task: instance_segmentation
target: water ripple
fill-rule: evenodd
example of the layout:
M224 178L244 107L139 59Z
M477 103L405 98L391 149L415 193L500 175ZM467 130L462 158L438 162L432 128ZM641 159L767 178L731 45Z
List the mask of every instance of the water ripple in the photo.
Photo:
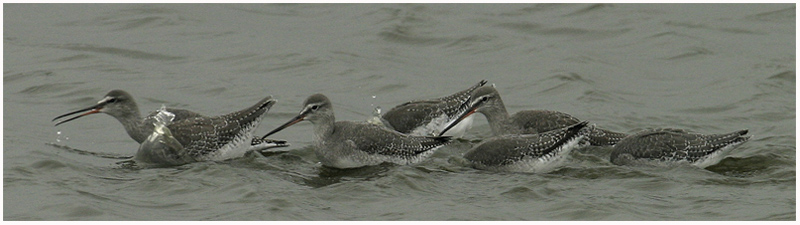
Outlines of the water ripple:
M86 52L106 54L123 57L137 59L149 60L162 61L171 61L185 59L185 57L173 56L161 54L144 52L144 51L124 49L123 48L95 46L87 44L47 44L48 47L63 49Z
M605 30L568 27L562 27L554 26L554 27L532 22L503 22L495 25L496 27L508 29L519 32L528 34L550 36L558 36L578 38L585 40L594 40L612 38L619 36L628 32L632 29L625 28L621 29L611 29Z
M78 82L60 83L52 83L36 85L28 87L18 92L19 93L23 94L38 95L43 94L63 92L64 91L73 89L86 83L87 82L82 82Z
M664 58L662 59L669 60L683 60L688 58L692 58L702 56L711 55L715 54L713 52L707 49L700 47L689 47L691 48L684 49L680 52L682 53L677 53L677 55Z
M72 27L109 27L113 31L127 31L141 29L183 25L190 21L197 21L183 17L177 16L178 11L155 5L148 5L144 4L128 8L121 8L104 14L98 15L88 19L60 22L55 26Z
M3 82L8 83L23 79L38 78L42 79L46 77L50 77L55 75L56 74L52 71L48 70L36 70L32 71L28 71L15 73L7 71L4 73Z
M383 40L396 43L415 45L426 46L443 44L452 41L446 38L428 37L423 36L415 33L407 28L403 26L398 25L387 29L388 30L378 33L378 34Z
M772 22L781 22L792 23L796 21L796 7L792 6L794 7L789 7L782 9L767 12L759 13L746 18L759 21Z

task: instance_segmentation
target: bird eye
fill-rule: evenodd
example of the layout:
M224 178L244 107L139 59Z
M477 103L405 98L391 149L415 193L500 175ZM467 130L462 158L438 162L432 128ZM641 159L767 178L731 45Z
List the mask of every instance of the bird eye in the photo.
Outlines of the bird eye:
M113 103L117 102L118 99L116 98L109 98L111 99L107 100L107 103Z
M310 108L313 110L317 110L319 107L319 105L314 105Z
M481 99L483 101L485 101L489 99L489 97L487 96L482 96Z

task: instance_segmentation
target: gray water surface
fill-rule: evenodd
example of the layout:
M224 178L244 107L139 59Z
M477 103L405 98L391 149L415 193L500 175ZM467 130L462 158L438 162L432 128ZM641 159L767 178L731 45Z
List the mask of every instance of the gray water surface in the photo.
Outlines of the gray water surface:
M796 220L795 4L244 4L4 4L3 220ZM136 152L138 145L110 115L92 115L54 128L52 117L93 104L113 88L131 92L144 114L165 106L189 109L205 115L218 115L248 107L269 94L278 99L257 131L260 136L295 116L307 95L324 92L333 102L337 120L368 120L374 107L389 108L409 100L440 97L463 89L485 78L496 85L510 111L545 109L562 111L611 130L626 132L659 127L683 128L702 133L724 133L747 128L754 137L717 165L704 169L692 167L646 168L615 166L608 161L610 149L595 147L573 151L566 167L547 174L491 173L470 168L460 156L490 132L484 116L478 116L465 138L443 148L421 164L409 166L385 165L349 170L322 168L313 153L310 122L303 122L272 136L292 142L288 153L257 155L221 162L204 162L169 168L137 169L118 163Z

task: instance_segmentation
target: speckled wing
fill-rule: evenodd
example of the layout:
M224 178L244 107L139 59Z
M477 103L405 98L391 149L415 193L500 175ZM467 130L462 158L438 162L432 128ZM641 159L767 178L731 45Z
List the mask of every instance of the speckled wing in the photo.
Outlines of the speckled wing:
M676 129L652 129L639 132L617 143L611 157L613 159L617 158L620 154L629 154L634 158L665 160L675 161L682 160L693 162L706 156L730 144L745 141L746 137L741 136L747 133L747 129L726 134L717 134L707 135L689 132L684 130Z
M510 119L512 123L522 129L524 134L531 134L540 133L563 128L573 125L580 122L580 120L568 114L562 112L545 110L529 110L525 111L521 111L512 115Z
M615 151L612 154L612 159L622 154L628 154L635 158L661 159L668 155L674 155L678 154L685 149L690 137L696 136L686 131L678 129L654 129L641 131L621 141L614 147ZM685 152L681 154L685 155Z
M426 100L414 100L396 106L385 113L382 118L387 121L393 128L402 133L410 133L416 128L428 124L430 121L444 113L450 117L458 116L463 110L463 103L469 99L471 92L487 83L485 79L478 83L464 90L458 92L451 95L439 98Z
M416 101L404 103L393 108L381 117L390 124L393 128L402 133L410 133L416 128L425 124L432 120L436 116L440 115L442 113L437 113L439 105L442 102L425 100L426 101Z
M615 132L595 127L589 134L587 139L591 145L600 146L609 146L617 144L621 140L626 137L628 137L626 133Z
M206 118L206 117L198 113L183 109L166 108L166 112L167 111L175 115L173 119L171 120L170 124L174 124L186 119L193 118ZM154 111L149 114L143 119L143 126L145 126L145 130L153 130L154 128L153 124L155 121L155 117L158 113L158 111Z
M167 108L167 111L174 114L175 116L173 120L172 121L174 122L190 118L202 117L206 117L202 115L188 110L171 108ZM156 113L158 112L153 112Z
M532 134L546 132L567 127L580 122L581 120L569 114L557 111L541 110L529 110L519 112L513 115L511 118L512 123L518 126L522 129L524 134ZM593 145L600 146L613 145L623 138L627 136L627 134L607 130L595 127L589 134L587 140Z
M393 131L377 125L366 123L360 123L348 121L340 121L335 123L336 135L342 135L341 137L352 142L356 148L369 154L377 154L404 158L408 159L437 147L443 146L449 142L450 136L434 137L412 136ZM348 131L351 133L342 133L339 131Z
M187 118L180 121L174 122L168 126L178 141L184 146L188 154L194 157L201 157L217 150L235 140L244 141L248 146L251 140L236 140L247 131L254 128L257 124L260 117L266 113L269 108L271 96L263 99L256 104L246 109L217 117L201 117Z
M239 124L238 122L228 121L217 117L215 118L189 118L176 123L168 127L173 131L176 140L183 144L188 155L192 157L201 157L217 150L226 144L231 142L236 137Z
M491 138L484 141L466 153L464 157L469 160L487 166L501 166L511 164L519 161L524 157L542 158L551 153L563 144L579 135L581 131L587 125L587 121L570 127L537 134L513 134L497 136Z

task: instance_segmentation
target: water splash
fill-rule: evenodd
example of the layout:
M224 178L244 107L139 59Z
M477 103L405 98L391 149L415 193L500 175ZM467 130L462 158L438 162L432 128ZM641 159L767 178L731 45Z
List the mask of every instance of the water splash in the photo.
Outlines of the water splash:
M173 113L167 111L165 105L162 105L155 117L153 134L149 135L153 138L159 135L167 135L171 136L171 132L167 126L171 123L175 116Z
M381 115L381 108L380 106L373 108L372 116L367 121L370 123L383 126L385 125L382 120Z
M155 116L155 120L154 125L159 126L164 126L169 125L172 120L174 119L175 115L172 113L167 111L165 105L162 104L161 108L158 111L157 115Z
M62 138L64 141L68 141L69 139L69 137L65 135L59 130L57 130L56 135L57 133L56 142L58 143L62 142Z
M383 126L385 124L382 122L381 113L381 108L380 106L376 106L375 103L370 103L370 106L373 107L373 111L371 117L367 119L367 122L374 124ZM371 97L372 99L376 99L377 97L376 95L372 95Z

